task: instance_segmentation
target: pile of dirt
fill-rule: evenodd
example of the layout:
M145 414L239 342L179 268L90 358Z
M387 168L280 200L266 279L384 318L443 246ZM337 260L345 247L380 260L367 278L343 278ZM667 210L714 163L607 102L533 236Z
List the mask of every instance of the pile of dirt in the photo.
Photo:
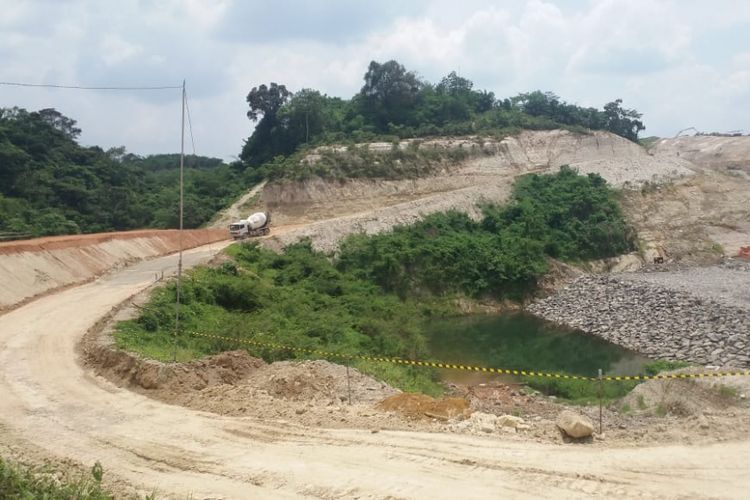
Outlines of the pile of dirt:
M252 357L245 351L229 351L186 363L170 364L140 358L130 353L104 345L90 346L86 349L86 358L87 364L94 366L99 374L135 390L157 391L163 395L170 395L201 390L218 385L237 383L253 372L266 364L263 360Z
M380 402L376 407L382 410L393 412L397 412L409 418L416 419L436 419L442 421L446 421L454 419L460 419L468 417L471 413L469 402L465 398L450 397L438 399L422 394L406 393L402 393L390 397Z
M341 402L350 399L359 402L375 402L399 392L399 391L360 372L354 368L350 368L323 360L312 361L281 361L270 364L250 374L244 383L263 391L276 398L300 401L312 401L318 403Z
M682 379L665 379L651 380L638 385L631 393L622 400L622 404L628 407L637 414L658 415L672 415L678 417L700 416L707 412L724 412L730 409L747 406L746 400L750 387L750 381L745 377L731 377L726 377ZM705 372L705 368L687 368L674 371L669 373L690 373ZM731 367L720 371L732 371Z

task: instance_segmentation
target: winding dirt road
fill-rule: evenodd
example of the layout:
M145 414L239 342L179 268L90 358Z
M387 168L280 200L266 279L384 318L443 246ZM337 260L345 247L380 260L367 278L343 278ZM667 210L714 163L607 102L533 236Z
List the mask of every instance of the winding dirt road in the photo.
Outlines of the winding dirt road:
M7 436L54 457L89 465L99 459L107 472L147 492L154 490L181 498L191 494L195 498L391 498L612 497L744 497L750 490L750 442L723 443L709 446L674 446L647 448L611 448L599 443L592 445L549 445L461 435L412 432L312 429L285 422L218 416L161 403L117 387L80 366L76 348L85 331L117 304L150 285L156 272L175 269L175 255L139 263L90 283L38 299L0 317L0 427ZM227 243L191 249L185 253L186 267L205 261Z

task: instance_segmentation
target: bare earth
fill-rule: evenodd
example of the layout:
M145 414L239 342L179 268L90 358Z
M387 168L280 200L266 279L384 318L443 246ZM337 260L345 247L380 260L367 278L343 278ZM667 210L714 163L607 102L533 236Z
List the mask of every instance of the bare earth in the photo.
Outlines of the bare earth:
M337 400L310 408L306 400L292 401L286 406L247 385L208 387L207 398L184 396L165 402L117 385L80 362L79 347L84 334L121 302L153 285L155 276L175 270L175 255L140 262L74 288L61 289L0 316L0 452L16 457L35 456L88 467L99 459L108 477L124 496L135 486L142 494L157 489L163 496L205 498L444 498L552 497L744 498L750 489L748 411L698 408L688 422L643 420L639 426L607 409L607 438L586 444L563 444L552 435L524 436L458 432L446 423L414 424L399 417L374 411L370 401L347 407ZM260 190L276 221L269 244L277 246L310 235L317 247L332 251L341 237L353 231L377 232L445 208L471 209L478 200L504 201L515 176L532 171L549 171L566 162L585 172L598 171L618 186L665 179L673 182L656 190L635 190L625 197L626 211L648 246L664 246L672 257L699 261L721 253L749 243L747 144L736 140L722 150L722 142L711 139L710 163L699 147L686 156L684 145L665 142L649 153L624 139L600 133L583 136L554 131L523 134L494 144L496 155L476 158L432 178L412 181L357 181L341 185L309 183L284 187L261 186L235 203L225 217L243 216ZM8 265L0 274L9 305L27 296L25 289L3 279L18 273L17 265ZM222 242L185 252L187 267L208 260L228 243ZM91 257L119 256L104 240L91 250ZM45 287L45 276L29 274L32 296ZM56 271L51 262L65 252L51 252L43 264ZM691 288L702 279L672 277ZM550 403L538 400L534 405L543 413ZM312 367L293 367L300 378ZM680 385L672 394L690 390ZM266 376L279 368L268 365ZM84 260L74 255L71 266ZM661 398L657 390L645 395ZM38 254L48 249L27 249ZM732 162L720 161L722 153Z
M428 498L462 498L626 496L651 497L743 497L750 487L745 465L750 458L750 443L746 441L695 446L623 447L537 444L496 438L438 433L309 428L287 421L224 416L168 405L120 388L80 366L75 348L85 332L114 306L151 284L155 270L174 266L174 255L137 264L97 281L42 298L0 317L0 388L2 440L34 444L50 456L86 464L100 460L108 472L148 493L154 488L181 498L191 493L194 498L285 498L289 497ZM190 265L207 260L218 246L187 251L184 259Z

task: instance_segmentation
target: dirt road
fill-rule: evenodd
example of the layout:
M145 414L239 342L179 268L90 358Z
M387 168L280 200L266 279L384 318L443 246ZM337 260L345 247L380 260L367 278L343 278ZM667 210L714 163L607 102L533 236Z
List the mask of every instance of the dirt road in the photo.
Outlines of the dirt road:
M4 429L4 438L41 448L48 455L89 465L100 459L107 472L148 492L153 489L182 498L276 498L299 497L336 498L455 498L628 496L651 497L743 497L750 488L746 465L750 459L750 441L696 447L612 448L600 443L589 445L549 445L461 435L412 432L310 429L287 422L220 416L167 405L119 388L85 370L78 364L76 347L84 332L118 303L149 285L158 271L174 269L176 257L170 256L139 263L91 283L46 296L0 317L0 429ZM187 266L206 260L221 247L216 244L185 252Z

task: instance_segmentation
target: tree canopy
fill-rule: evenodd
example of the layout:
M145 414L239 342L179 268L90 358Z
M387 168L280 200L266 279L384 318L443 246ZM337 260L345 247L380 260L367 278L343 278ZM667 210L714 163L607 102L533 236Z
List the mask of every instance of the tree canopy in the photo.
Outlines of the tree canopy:
M247 96L249 106L248 117L257 123L254 131L244 144L241 158L247 167L255 168L281 155L289 155L303 145L342 141L365 141L388 135L404 138L441 135L459 135L510 129L527 129L580 128L609 131L636 142L639 132L645 129L637 110L623 108L621 98L608 103L601 109L568 103L552 92L533 91L502 99L496 97L493 92L475 89L473 82L453 71L434 84L424 80L393 59L383 63L371 61L364 75L364 83L359 92L347 100L328 96L314 89L303 89L291 95L284 85L276 83L254 87Z
M128 153L123 146L105 151L98 147L82 147L75 141L80 132L75 121L50 108L32 112L19 108L0 109L0 231L38 236L45 235L122 230L150 227L168 228L178 227L178 178L179 154L143 157ZM185 227L198 227L206 222L246 186L241 180L241 171L215 158L188 156L186 160L185 191Z

